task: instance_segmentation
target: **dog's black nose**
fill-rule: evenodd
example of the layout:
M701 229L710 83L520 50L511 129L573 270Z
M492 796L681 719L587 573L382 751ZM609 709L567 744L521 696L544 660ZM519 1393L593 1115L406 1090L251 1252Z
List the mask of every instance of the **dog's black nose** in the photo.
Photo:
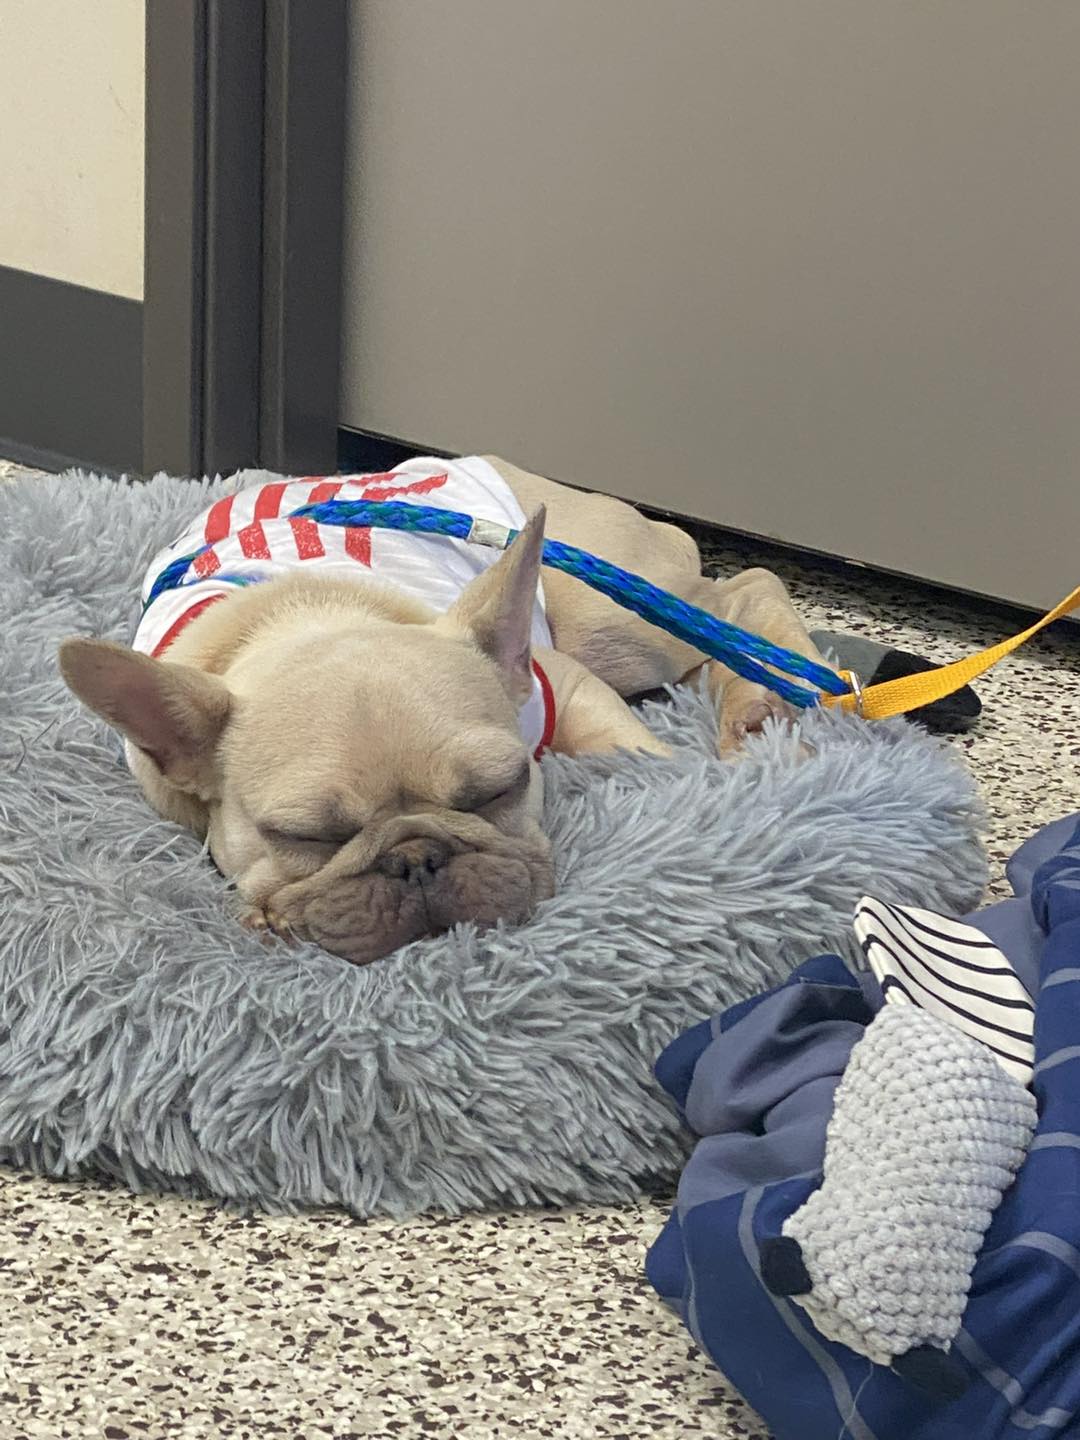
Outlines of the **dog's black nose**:
M419 882L435 874L447 864L450 854L448 847L440 841L427 838L420 838L402 843L384 854L377 863L377 869L390 878Z

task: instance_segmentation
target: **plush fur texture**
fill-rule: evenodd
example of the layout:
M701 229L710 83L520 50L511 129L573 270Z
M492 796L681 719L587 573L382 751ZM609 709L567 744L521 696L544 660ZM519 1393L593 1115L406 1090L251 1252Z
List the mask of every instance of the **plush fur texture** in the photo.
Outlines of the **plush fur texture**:
M360 1215L547 1201L612 1200L673 1176L684 1156L679 1120L650 1079L654 1055L682 1027L783 978L797 962L826 948L850 949L852 908L864 892L957 914L978 903L985 877L975 790L961 766L934 741L898 722L872 727L826 714L808 719L804 733L814 752L803 760L792 737L775 731L751 742L741 763L724 764L713 756L715 725L706 702L686 691L646 716L680 751L671 761L632 756L545 761L559 891L525 927L480 934L466 926L362 970L314 949L267 948L230 918L230 893L190 835L152 816L121 761L119 741L63 688L56 669L56 643L73 632L128 638L136 616L138 587L150 554L224 486L165 479L131 487L82 475L0 487L0 1158L58 1175L110 1174L136 1188L163 1187L283 1209L337 1202Z

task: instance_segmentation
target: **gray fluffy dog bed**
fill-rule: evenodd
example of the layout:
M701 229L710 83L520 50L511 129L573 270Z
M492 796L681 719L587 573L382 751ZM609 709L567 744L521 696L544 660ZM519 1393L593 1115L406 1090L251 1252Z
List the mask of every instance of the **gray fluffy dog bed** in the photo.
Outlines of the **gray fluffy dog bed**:
M712 717L692 692L647 710L648 720L680 747L676 759L546 760L549 824L558 855L559 893L525 928L478 935L467 927L360 970L314 949L267 948L229 918L229 892L192 838L150 814L121 761L118 739L70 698L56 674L55 645L70 633L130 636L140 581L150 555L225 486L164 479L133 487L83 475L0 486L0 1159L59 1175L92 1174L285 1209L334 1201L361 1215L542 1201L615 1200L672 1177L684 1156L679 1121L650 1078L654 1056L679 1029L783 977L811 953L850 946L850 914L863 891L959 914L977 902L985 880L977 801L967 774L940 745L907 726L816 716L806 725L815 753L800 762L791 737L773 732L752 745L744 762L726 766L712 757Z

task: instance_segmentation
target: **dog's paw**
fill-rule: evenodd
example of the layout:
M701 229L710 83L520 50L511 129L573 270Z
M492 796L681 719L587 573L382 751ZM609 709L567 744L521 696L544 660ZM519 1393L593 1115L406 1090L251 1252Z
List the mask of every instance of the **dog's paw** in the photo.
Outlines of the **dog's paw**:
M722 759L738 758L747 736L761 733L770 720L783 725L793 725L798 719L798 710L765 686L739 678L730 682L724 688L719 719L718 752Z
M240 915L240 922L243 927L253 932L266 944L279 940L291 944L296 943L296 939L287 920L276 912L272 905L265 906L251 906Z

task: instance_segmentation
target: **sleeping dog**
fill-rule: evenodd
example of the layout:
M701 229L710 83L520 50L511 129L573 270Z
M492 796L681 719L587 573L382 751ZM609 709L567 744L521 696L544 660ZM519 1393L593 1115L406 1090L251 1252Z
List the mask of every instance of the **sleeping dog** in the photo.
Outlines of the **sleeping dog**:
M613 499L575 491L492 458L415 459L388 475L256 485L221 499L152 562L143 599L170 561L209 545L179 588L161 590L146 608L131 648L98 639L70 638L59 651L62 674L75 695L124 735L131 770L157 813L195 831L246 903L246 924L270 934L309 940L361 964L460 922L520 922L553 891L553 861L542 823L542 778L536 759L545 747L570 755L624 748L663 755L666 748L636 719L625 698L690 677L706 665L709 691L719 712L719 753L729 755L770 717L791 718L783 702L559 571L540 572L545 519L555 537L606 558L716 615L822 663L780 580L759 568L722 582L704 578L692 538ZM332 497L406 500L460 511L522 532L505 551L436 536L347 529L289 517L299 506Z

